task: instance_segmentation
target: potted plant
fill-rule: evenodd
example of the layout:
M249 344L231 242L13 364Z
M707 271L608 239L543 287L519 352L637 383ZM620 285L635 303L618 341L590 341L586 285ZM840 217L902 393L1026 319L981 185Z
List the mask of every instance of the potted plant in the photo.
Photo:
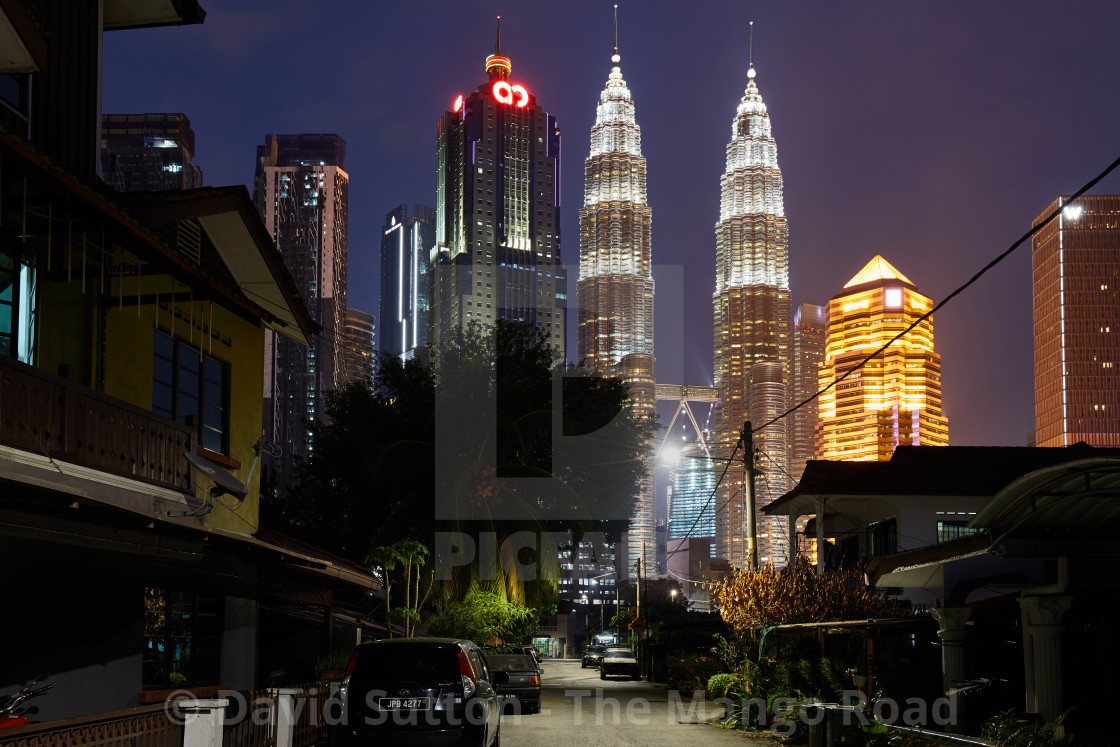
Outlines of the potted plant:
M316 670L320 680L329 681L337 681L343 679L347 667L351 656L350 652L340 651L336 651L324 655L319 658L316 665Z

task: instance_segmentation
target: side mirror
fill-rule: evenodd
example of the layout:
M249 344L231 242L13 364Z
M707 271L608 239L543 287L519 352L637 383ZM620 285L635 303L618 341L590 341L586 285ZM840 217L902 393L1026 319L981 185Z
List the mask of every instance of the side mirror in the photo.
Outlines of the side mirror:
M493 685L502 684L507 684L510 680L508 672L501 671L491 672L491 681Z

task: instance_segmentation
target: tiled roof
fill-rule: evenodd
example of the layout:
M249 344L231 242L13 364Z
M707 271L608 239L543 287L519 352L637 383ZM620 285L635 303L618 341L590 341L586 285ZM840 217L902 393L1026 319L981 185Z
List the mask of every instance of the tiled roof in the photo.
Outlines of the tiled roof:
M1043 447L899 446L889 462L855 462L814 460L808 461L800 483L791 491L764 508L768 514L802 495L825 496L856 495L930 495L991 496L1018 478L1039 469L1092 456L1120 457L1120 449L1101 449L1078 443L1067 447Z

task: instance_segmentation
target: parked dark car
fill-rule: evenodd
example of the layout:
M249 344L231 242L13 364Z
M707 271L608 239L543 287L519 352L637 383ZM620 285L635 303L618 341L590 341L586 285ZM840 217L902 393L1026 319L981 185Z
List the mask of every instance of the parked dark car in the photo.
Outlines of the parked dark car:
M539 667L542 658L540 653L536 647L531 645L523 645L521 648L521 652L532 657L535 662Z
M506 682L507 675L491 673L480 648L471 641L442 638L403 638L363 643L355 649L339 692L342 703L342 723L334 727L333 743L340 746L409 743L497 746L500 736L500 704L495 686Z
M520 713L539 713L541 706L541 671L532 657L522 654L493 654L487 656L487 663L492 673L505 673L508 677L508 682L496 686L500 701L514 701L519 704Z
M599 645L586 646L584 650L581 663L581 668L592 666L598 666L602 660L606 647Z
M639 676L638 662L634 653L628 649L620 648L611 648L606 651L600 663L600 677L605 680L608 675L621 674L627 674L633 679Z

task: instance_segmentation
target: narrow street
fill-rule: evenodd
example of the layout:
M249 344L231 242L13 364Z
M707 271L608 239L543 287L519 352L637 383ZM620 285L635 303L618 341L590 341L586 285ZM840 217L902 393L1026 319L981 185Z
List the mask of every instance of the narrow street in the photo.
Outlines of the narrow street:
M543 662L542 695L542 712L534 715L504 717L502 723L502 744L508 747L547 745L551 747L599 745L605 746L678 747L686 743L691 747L699 745L737 745L741 747L774 747L778 743L769 736L716 728L709 722L723 711L721 705L700 701L692 702L653 684L617 677L601 680L597 668L581 668L579 660L548 659Z

